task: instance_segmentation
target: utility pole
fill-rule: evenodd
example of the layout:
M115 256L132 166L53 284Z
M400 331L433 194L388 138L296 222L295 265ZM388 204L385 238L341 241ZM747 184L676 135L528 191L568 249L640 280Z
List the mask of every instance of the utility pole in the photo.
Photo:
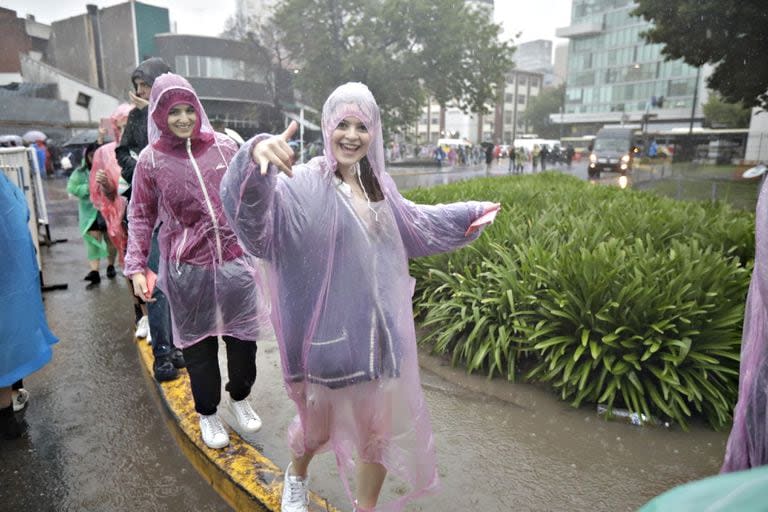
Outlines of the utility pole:
M689 130L689 135L693 134L692 133L694 121L696 107L698 99L698 93L700 77L701 69L701 65L697 69L695 85L693 98L693 102L691 112Z

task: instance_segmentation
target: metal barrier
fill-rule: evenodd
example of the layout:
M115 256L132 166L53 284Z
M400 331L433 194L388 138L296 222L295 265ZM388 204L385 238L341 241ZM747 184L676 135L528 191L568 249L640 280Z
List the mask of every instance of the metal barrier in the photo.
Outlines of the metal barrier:
M43 285L42 264L40 249L40 245L49 245L66 241L66 239L52 240L50 231L47 207L38 163L34 148L12 147L10 148L0 148L0 169L10 181L21 189L25 196L29 212L29 219L28 226L35 250L43 291L68 288L66 284L47 286Z

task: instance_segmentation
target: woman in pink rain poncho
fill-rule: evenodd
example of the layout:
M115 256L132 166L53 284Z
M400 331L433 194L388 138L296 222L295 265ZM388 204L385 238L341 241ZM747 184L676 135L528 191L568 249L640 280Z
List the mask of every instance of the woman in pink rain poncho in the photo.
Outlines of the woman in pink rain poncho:
M724 463L721 472L729 472L743 470L768 464L768 187L763 183L756 209L755 241L756 249L754 267L748 294L744 319L739 378L738 400L734 412L733 426L727 443Z
M94 154L92 168L89 180L90 197L92 202L105 219L107 226L107 234L114 247L117 249L120 263L123 264L125 255L127 239L127 233L122 221L126 206L126 200L119 192L119 185L121 168L117 162L115 154L115 148L120 139L130 111L134 106L127 104L120 104L110 117L110 134L114 141L99 147Z
M348 495L359 510L374 510L385 475L389 473L406 492L395 501L381 505L379 510L399 511L413 498L436 490L438 484L432 431L420 384L411 300L415 282L408 274L408 258L455 250L479 236L469 225L498 204L471 202L432 206L418 205L403 198L384 168L384 150L380 112L372 94L364 84L349 83L336 89L325 103L322 115L325 154L291 170L289 139L296 129L295 122L280 137L258 136L241 147L222 183L222 198L228 218L245 248L268 263L268 280L272 301L272 320L280 347L285 385L299 412L288 433L293 460L286 471L282 508L286 512L307 510L307 470L314 453L333 450ZM349 479L357 471L356 498L351 495Z
M214 132L195 92L184 78L167 72L155 80L150 97L148 124L149 145L141 152L135 168L132 185L133 191L128 214L130 227L124 273L132 278L135 294L151 301L152 274L147 275L147 261L153 229L158 219L164 222L159 236L160 256L158 284L167 296L172 316L174 344L183 350L203 440L211 448L221 448L229 443L229 437L217 414L221 379L218 361L218 336L222 336L226 344L229 375L230 408L238 426L244 431L255 432L261 427L261 421L246 399L256 378L256 338L268 312L262 304L258 284L256 260L243 252L223 213L218 191L221 179L237 147L229 138Z

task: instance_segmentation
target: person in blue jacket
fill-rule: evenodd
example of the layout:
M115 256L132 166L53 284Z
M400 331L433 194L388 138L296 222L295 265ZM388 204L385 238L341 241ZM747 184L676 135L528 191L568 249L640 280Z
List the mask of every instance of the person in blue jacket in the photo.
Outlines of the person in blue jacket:
M4 174L0 173L0 228L0 299L0 438L11 439L20 437L21 430L14 414L13 390L23 378L40 369L50 361L52 356L51 346L59 341L50 331L45 316L41 293L41 286L35 252L28 225L29 211L22 191L8 180Z

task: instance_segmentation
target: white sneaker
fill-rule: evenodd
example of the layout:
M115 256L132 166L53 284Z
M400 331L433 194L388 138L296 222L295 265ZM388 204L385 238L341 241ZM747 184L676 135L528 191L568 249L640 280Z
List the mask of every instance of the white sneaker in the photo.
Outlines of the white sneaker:
M308 494L308 478L302 478L298 476L290 474L292 463L286 469L285 474L281 505L281 512L308 512L308 505L309 501Z
M229 409L235 419L237 424L242 431L253 433L258 432L262 426L262 422L259 416L253 409L250 403L245 399L239 401L229 400Z
M149 334L148 316L143 315L137 324L135 335L136 338L147 338Z
M29 393L25 388L21 388L12 392L12 403L14 412L18 412L22 410L26 405L29 399Z
M217 414L209 415L200 415L200 421L199 423L203 441L210 449L219 449L229 445L229 436L225 428Z
M151 329L148 329L147 335L146 337L146 341L149 346L152 346L152 338Z

